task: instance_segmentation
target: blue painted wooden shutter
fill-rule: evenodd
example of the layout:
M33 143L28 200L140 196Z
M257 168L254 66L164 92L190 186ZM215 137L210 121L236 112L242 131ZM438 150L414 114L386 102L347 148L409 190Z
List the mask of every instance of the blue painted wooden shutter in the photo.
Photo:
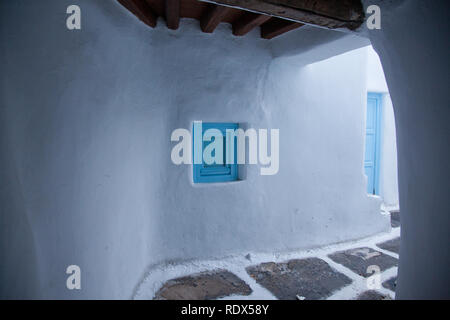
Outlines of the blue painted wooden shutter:
M237 180L238 175L237 154L237 139L234 137L234 164L227 164L226 160L231 151L226 149L227 147L225 138L227 129L231 129L234 130L238 128L238 123L210 123L202 122L202 137L206 130L214 128L221 131L223 138L223 164L214 164L208 165L203 160L202 164L193 164L193 173L194 183L223 182ZM202 141L202 154L205 147L213 141Z

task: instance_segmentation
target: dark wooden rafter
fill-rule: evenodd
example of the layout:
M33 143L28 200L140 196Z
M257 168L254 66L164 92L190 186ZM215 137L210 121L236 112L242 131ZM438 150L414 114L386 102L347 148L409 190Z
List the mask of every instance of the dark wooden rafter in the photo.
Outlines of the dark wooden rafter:
M261 26L261 37L265 39L271 39L282 34L287 32L298 28L304 25L304 24L299 23L275 18L272 18L266 23Z
M230 8L223 6L213 5L200 20L200 25L203 32L208 33L212 33L225 16L227 15L230 9Z
M202 0L241 9L294 21L332 29L341 28L346 28L353 30L359 27L364 22L364 11L360 0Z
M200 21L201 30L206 33L212 33L220 23L231 23L234 35L241 36L258 27L261 27L261 38L270 39L307 24L331 29L342 28L354 29L360 26L364 19L364 14L361 0L117 0L124 6L146 24L152 27L156 26L158 16L165 17L167 27L171 29L178 29L181 17L192 18Z
M256 27L257 27L269 20L272 16L266 15L257 14L250 12L246 12L243 17L238 20L232 25L233 33L234 35L239 36L243 36Z
M166 0L166 23L168 28L174 30L178 29L178 27L180 24L180 0Z
M157 16L145 0L117 0L121 4L136 16L143 22L149 26L153 28L156 26L157 20Z

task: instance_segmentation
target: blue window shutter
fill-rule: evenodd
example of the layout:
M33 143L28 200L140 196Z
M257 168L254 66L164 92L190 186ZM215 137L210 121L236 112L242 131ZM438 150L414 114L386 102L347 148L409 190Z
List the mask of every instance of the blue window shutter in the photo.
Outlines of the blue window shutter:
M226 160L230 155L230 150L226 150L227 147L226 142L226 130L229 129L235 130L239 127L237 123L208 123L202 122L202 138L206 130L211 129L218 129L222 134L224 140L223 143L223 164L213 164L209 165L202 161L202 164L193 164L193 177L194 183L201 183L224 182L237 180L238 176L237 153L237 138L234 137L234 164L227 164ZM199 143L202 147L202 156L204 148L213 141L202 141ZM196 135L193 133L193 143L195 144L194 140Z

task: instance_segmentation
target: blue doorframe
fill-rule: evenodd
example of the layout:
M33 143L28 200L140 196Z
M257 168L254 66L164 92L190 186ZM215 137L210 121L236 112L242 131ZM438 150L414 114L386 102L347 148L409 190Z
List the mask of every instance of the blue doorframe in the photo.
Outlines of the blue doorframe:
M364 167L365 173L368 178L367 191L370 194L374 194L379 195L379 184L380 162L381 130L382 108L382 94L376 93L368 93L367 100L366 133L365 152Z

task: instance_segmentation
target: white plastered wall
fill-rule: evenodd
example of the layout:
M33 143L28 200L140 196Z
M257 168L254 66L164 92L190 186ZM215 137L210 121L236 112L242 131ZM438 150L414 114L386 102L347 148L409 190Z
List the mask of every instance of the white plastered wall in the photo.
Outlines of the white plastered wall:
M0 297L5 298L129 298L149 267L156 264L196 258L212 258L255 251L275 252L312 247L364 237L389 229L388 218L380 215L380 200L366 195L362 165L364 143L365 57L356 52L302 67L302 52L296 52L297 59L274 58L270 43L260 38L257 30L244 37L233 37L229 25L221 24L212 35L200 32L197 21L183 19L178 31L168 30L162 20L154 30L149 28L114 1L79 0L83 15L82 30L75 33L64 28L65 8L60 0L43 2L17 1L1 2L0 30L7 41L2 42L0 53L4 65L0 77L1 165L0 284ZM237 183L199 187L192 186L191 166L176 166L170 161L172 131L177 128L189 128L194 119L208 121L234 121L256 128L280 128L280 170L276 176L260 176L258 166L249 166L245 180ZM69 291L66 287L66 266L78 264L82 271L82 291ZM330 54L326 46L318 56L322 59ZM339 46L340 37L333 45Z

